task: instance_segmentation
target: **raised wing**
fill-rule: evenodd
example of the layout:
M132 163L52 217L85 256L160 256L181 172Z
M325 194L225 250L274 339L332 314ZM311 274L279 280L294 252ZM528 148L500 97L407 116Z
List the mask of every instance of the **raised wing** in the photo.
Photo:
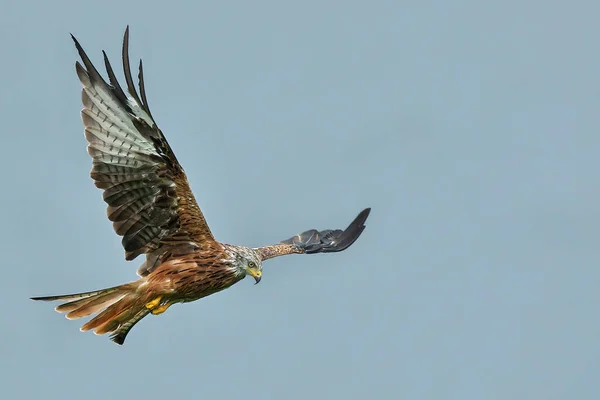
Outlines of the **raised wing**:
M345 230L329 230L318 231L314 229L303 232L289 239L283 241L279 244L262 247L255 249L260 255L263 261L267 259L289 254L306 254L336 252L343 251L352 245L358 238L365 228L364 224L370 212L371 208L366 208L355 218Z
M147 254L147 260L138 272L144 276L169 256L188 251L192 248L199 247L206 241L215 241L213 236L193 195L184 172L167 141L152 117L146 98L141 59L139 66L139 86L141 98L136 91L131 74L128 51L129 31L128 26L125 32L122 52L124 73L128 95L122 89L104 52L104 61L110 83L106 83L89 59L77 40L72 36L83 64L76 63L77 74L83 86L82 99L84 107L81 113L89 152L93 159L91 175L97 187L104 190L103 197L108 206L107 213L116 233L121 236L126 259L131 260L142 254Z

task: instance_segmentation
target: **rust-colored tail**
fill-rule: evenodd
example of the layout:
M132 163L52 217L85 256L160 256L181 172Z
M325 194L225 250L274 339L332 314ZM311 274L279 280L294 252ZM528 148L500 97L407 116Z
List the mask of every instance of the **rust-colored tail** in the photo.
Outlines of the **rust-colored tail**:
M143 301L136 292L140 281L130 283L97 291L66 295L42 297L33 297L32 300L53 301L68 301L54 308L58 312L66 312L66 319L77 319L97 313L97 315L81 327L81 331L94 330L95 334L101 335L107 333L112 333L110 338L116 343L122 345L127 335L134 325L150 312L145 306Z

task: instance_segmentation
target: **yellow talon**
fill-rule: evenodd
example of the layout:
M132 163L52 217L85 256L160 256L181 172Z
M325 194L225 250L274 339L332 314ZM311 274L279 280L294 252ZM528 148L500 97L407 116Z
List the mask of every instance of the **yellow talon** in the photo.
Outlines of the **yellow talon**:
M169 308L171 304L169 303L165 303L167 304L162 305L151 310L151 313L154 315L158 315L163 313Z
M160 296L145 304L145 306L148 310L152 310L156 309L159 305L162 298L162 296Z

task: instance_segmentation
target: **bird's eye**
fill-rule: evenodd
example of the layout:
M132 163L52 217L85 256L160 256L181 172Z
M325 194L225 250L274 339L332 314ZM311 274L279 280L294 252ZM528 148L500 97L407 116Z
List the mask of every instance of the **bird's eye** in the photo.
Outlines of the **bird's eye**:
M256 264L254 262L250 261L248 264L248 267L252 269L255 269L256 268Z

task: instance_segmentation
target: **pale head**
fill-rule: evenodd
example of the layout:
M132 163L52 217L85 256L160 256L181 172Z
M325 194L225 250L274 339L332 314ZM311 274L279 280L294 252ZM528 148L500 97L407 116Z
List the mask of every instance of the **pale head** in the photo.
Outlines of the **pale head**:
M253 277L256 283L260 282L262 274L262 261L257 251L251 248L241 246L225 245L228 252L232 258L234 267L240 275L249 276Z

